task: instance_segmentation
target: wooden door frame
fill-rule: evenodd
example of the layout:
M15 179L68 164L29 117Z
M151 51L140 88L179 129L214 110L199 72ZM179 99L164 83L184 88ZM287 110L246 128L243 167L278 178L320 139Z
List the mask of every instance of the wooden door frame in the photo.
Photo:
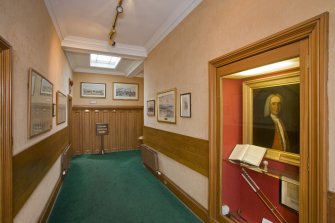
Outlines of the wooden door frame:
M327 222L327 202L328 180L328 109L327 87L328 67L328 13L324 13L320 15L255 43L213 60L209 62L209 140L210 148L209 161L210 165L209 176L209 222L223 222L227 220L222 218L220 212L220 190L221 186L220 177L220 109L220 74L218 74L218 68L230 64L247 59L260 54L291 44L301 42L302 48L307 49L306 56L301 67L304 71L305 75L301 84L302 91L306 98L306 103L303 103L303 108L307 109L302 120L307 129L303 129L303 145L306 150L305 156L301 158L302 165L301 168L306 167L306 171L301 171L301 180L307 184L302 184L300 192L308 196L301 205L300 222Z
M0 100L1 107L0 116L0 138L1 136L0 145L0 192L0 222L4 223L8 223L12 222L12 116L11 112L12 108L11 95L11 76L12 68L11 51L11 47L0 35L0 82L2 94Z

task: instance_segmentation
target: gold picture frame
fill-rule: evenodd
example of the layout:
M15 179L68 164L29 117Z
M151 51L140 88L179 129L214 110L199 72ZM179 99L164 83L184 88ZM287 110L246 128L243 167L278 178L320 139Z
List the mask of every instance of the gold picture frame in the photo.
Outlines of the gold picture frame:
M67 98L66 95L59 91L57 91L56 94L56 124L58 125L66 122L66 110L67 110L66 106L67 102Z
M28 98L28 134L29 138L36 136L51 130L52 128L52 118L53 96L53 84L42 75L32 68L29 69Z
M252 144L268 148L264 158L270 159L297 166L300 166L300 78L299 71L292 71L288 73L262 78L250 80L243 82L243 144ZM279 101L280 105L277 116L272 113L271 107L272 99L276 97ZM273 120L278 120L277 125Z
M157 121L160 122L164 122L174 124L176 124L176 89L172 89L170 90L169 90L157 93Z

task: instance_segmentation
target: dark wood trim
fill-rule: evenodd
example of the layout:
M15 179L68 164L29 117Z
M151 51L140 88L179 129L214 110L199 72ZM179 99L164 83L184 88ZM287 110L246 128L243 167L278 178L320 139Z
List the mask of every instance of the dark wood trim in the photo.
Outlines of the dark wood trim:
M328 158L328 106L327 89L328 67L328 13L324 13L320 15L254 43L213 60L209 62L209 99L210 105L209 120L210 160L209 193L209 212L211 221L219 220L220 214L221 181L220 150L220 109L219 111L220 99L219 82L221 77L218 72L218 68L235 63L254 56L292 44L299 42L300 43L301 97L301 108L304 112L301 118L301 140L300 193L300 205L299 218L300 222L327 222Z
M103 110L125 110L132 109L130 110L138 109L142 109L145 107L143 106L103 106L105 105L99 106L82 105L73 105L72 109L75 110L81 110L86 109L93 110L91 109Z
M147 145L158 151L179 162L203 175L208 177L209 163L209 147L208 140L205 140L187 136L152 128L150 127L144 126L143 133L143 142Z
M328 194L328 223L335 223L335 192L333 192L329 191Z
M0 35L0 86L1 90L0 103L0 168L0 222L5 223L11 223L12 221L12 154L12 97L11 93L12 89L12 68L11 47Z
M57 181L56 185L55 185L51 195L48 200L38 221L38 223L46 223L48 219L55 202L61 187L63 182L63 178L62 175L60 175Z
M41 181L45 176L64 150L68 145L69 135L68 126L54 134L14 156L13 161L13 210L14 216L16 215L33 192Z
M161 173L160 175L155 172L149 167L145 165L150 172L157 178L166 186L168 187L170 191L176 195L186 206L204 222L208 223L208 212L204 207L191 197L178 186L171 180L165 175Z

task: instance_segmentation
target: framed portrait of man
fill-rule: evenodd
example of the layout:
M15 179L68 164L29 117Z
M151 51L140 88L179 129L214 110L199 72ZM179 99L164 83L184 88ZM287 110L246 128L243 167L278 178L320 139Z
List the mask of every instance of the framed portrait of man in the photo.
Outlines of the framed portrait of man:
M271 154L269 158L273 158L280 161L281 157L285 156L289 163L294 165L299 163L300 145L300 80L298 72L289 73L247 81L243 83L243 142L267 148L270 151L266 154Z

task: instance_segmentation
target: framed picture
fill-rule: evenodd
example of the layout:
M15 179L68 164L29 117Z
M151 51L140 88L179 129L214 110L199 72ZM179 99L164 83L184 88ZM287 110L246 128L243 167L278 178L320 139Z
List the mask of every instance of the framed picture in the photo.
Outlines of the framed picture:
M65 122L66 120L66 109L67 99L66 95L62 93L59 91L57 91L56 96L56 123L57 125Z
M263 78L247 81L243 83L243 144L252 144L267 148L266 158L272 159L299 166L300 162L300 86L300 79L299 72L293 72L280 75Z
M147 116L155 116L155 100L148 100L147 103Z
M114 82L113 85L113 99L116 100L138 100L139 98L138 92L139 88L139 85L134 83L124 83Z
M298 212L299 210L299 182L290 178L283 176L281 178L280 199L280 203L285 206L290 208Z
M161 122L172 123L176 124L176 90L174 89L166 91L162 92L161 92L157 94L157 110L158 108L157 117L157 121Z
M106 98L106 84L104 83L91 83L81 82L81 92L80 96L82 97L97 98Z
M47 79L43 78L42 77L41 82L40 93L44 95L52 95L53 91L53 86Z
M191 117L191 93L184 93L186 94L181 94L180 97L180 117L192 118Z
M52 129L52 111L53 101L52 103L53 97L53 84L49 81L43 76L34 69L30 68L29 73L29 86L28 90L29 94L28 101L28 136L31 138L35 136L39 135Z

